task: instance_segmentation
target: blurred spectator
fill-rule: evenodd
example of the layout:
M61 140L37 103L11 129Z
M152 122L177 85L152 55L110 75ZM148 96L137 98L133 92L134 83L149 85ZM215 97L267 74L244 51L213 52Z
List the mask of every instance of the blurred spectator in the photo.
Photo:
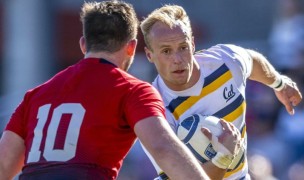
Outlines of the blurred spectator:
M251 154L249 153L260 155L266 158L272 165L272 171L273 175L279 179L285 175L286 171L286 170L290 164L291 159L289 157L291 150L291 148L286 144L281 141L274 135L272 131L267 131L269 132L264 132L260 134L250 135L248 137L248 154ZM249 168L251 165L256 166L255 162L253 162L249 160ZM257 164L258 167L262 166L261 164ZM260 180L262 179L257 179Z
M295 74L301 75L303 79L304 75L303 69L304 67L304 16L301 5L300 0L279 0L278 7L277 18L274 22L269 41L270 45L270 59L272 63L277 69L283 73L291 71Z
M295 163L289 168L288 173L288 179L291 180L303 180L304 176L304 166L303 162L299 162L301 161Z
M252 81L247 81L246 96L248 106L247 109L246 115L247 131L250 136L261 136L270 132L272 132L276 122L278 109L282 106L275 96L275 94L273 90L264 86L260 83Z
M285 109L286 108L282 108L279 114L278 122L276 130L276 136L281 140L290 146L292 150L289 154L290 158L294 160L296 160L300 158L304 158L304 106L302 102L298 107L295 108L296 112L294 116L289 116Z
M248 159L249 163L249 170L251 177L252 180L276 180L278 179L273 176L273 171L272 173L273 168L271 163L269 159L262 155L256 154L252 154L254 155L250 155Z

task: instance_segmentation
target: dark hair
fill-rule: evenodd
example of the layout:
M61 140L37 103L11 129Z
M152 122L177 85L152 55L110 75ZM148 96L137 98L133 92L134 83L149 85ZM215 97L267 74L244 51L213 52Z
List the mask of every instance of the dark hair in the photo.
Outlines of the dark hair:
M100 2L85 2L82 8L82 11L80 15L81 21L83 25L83 34L86 41L86 50L94 52L101 51L114 52L120 50L125 43L132 39L136 38L138 30L138 20L136 14L132 5L122 1L104 1Z

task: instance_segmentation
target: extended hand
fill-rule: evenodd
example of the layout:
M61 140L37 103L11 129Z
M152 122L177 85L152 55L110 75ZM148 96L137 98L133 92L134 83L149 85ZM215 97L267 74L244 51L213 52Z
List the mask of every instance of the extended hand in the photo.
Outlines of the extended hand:
M290 78L286 76L282 76L282 77L284 81L284 88L280 91L275 91L275 93L278 99L285 107L287 111L290 115L293 115L294 113L294 106L296 106L300 103L302 99L302 95L297 86L295 82L293 82Z

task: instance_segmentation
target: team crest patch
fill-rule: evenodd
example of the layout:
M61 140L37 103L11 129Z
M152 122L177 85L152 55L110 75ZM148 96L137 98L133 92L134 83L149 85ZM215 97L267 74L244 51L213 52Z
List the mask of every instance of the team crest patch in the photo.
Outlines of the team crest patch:
M212 159L216 154L216 152L213 148L212 144L210 143L206 149L205 150L204 154L210 159Z

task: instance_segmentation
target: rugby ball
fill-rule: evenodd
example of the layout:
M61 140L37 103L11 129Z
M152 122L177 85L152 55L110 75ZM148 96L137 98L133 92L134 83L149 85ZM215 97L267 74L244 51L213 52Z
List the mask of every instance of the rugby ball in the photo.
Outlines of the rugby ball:
M177 129L177 135L180 140L187 146L194 155L201 163L205 163L211 159L218 153L214 150L212 145L208 138L201 132L201 128L203 127L207 128L211 131L213 135L218 136L222 135L222 126L220 122L220 119L214 116L206 116L198 114L195 114L181 121ZM235 169L240 163L244 158L244 148L241 148L241 150L233 161L229 168L230 169Z

